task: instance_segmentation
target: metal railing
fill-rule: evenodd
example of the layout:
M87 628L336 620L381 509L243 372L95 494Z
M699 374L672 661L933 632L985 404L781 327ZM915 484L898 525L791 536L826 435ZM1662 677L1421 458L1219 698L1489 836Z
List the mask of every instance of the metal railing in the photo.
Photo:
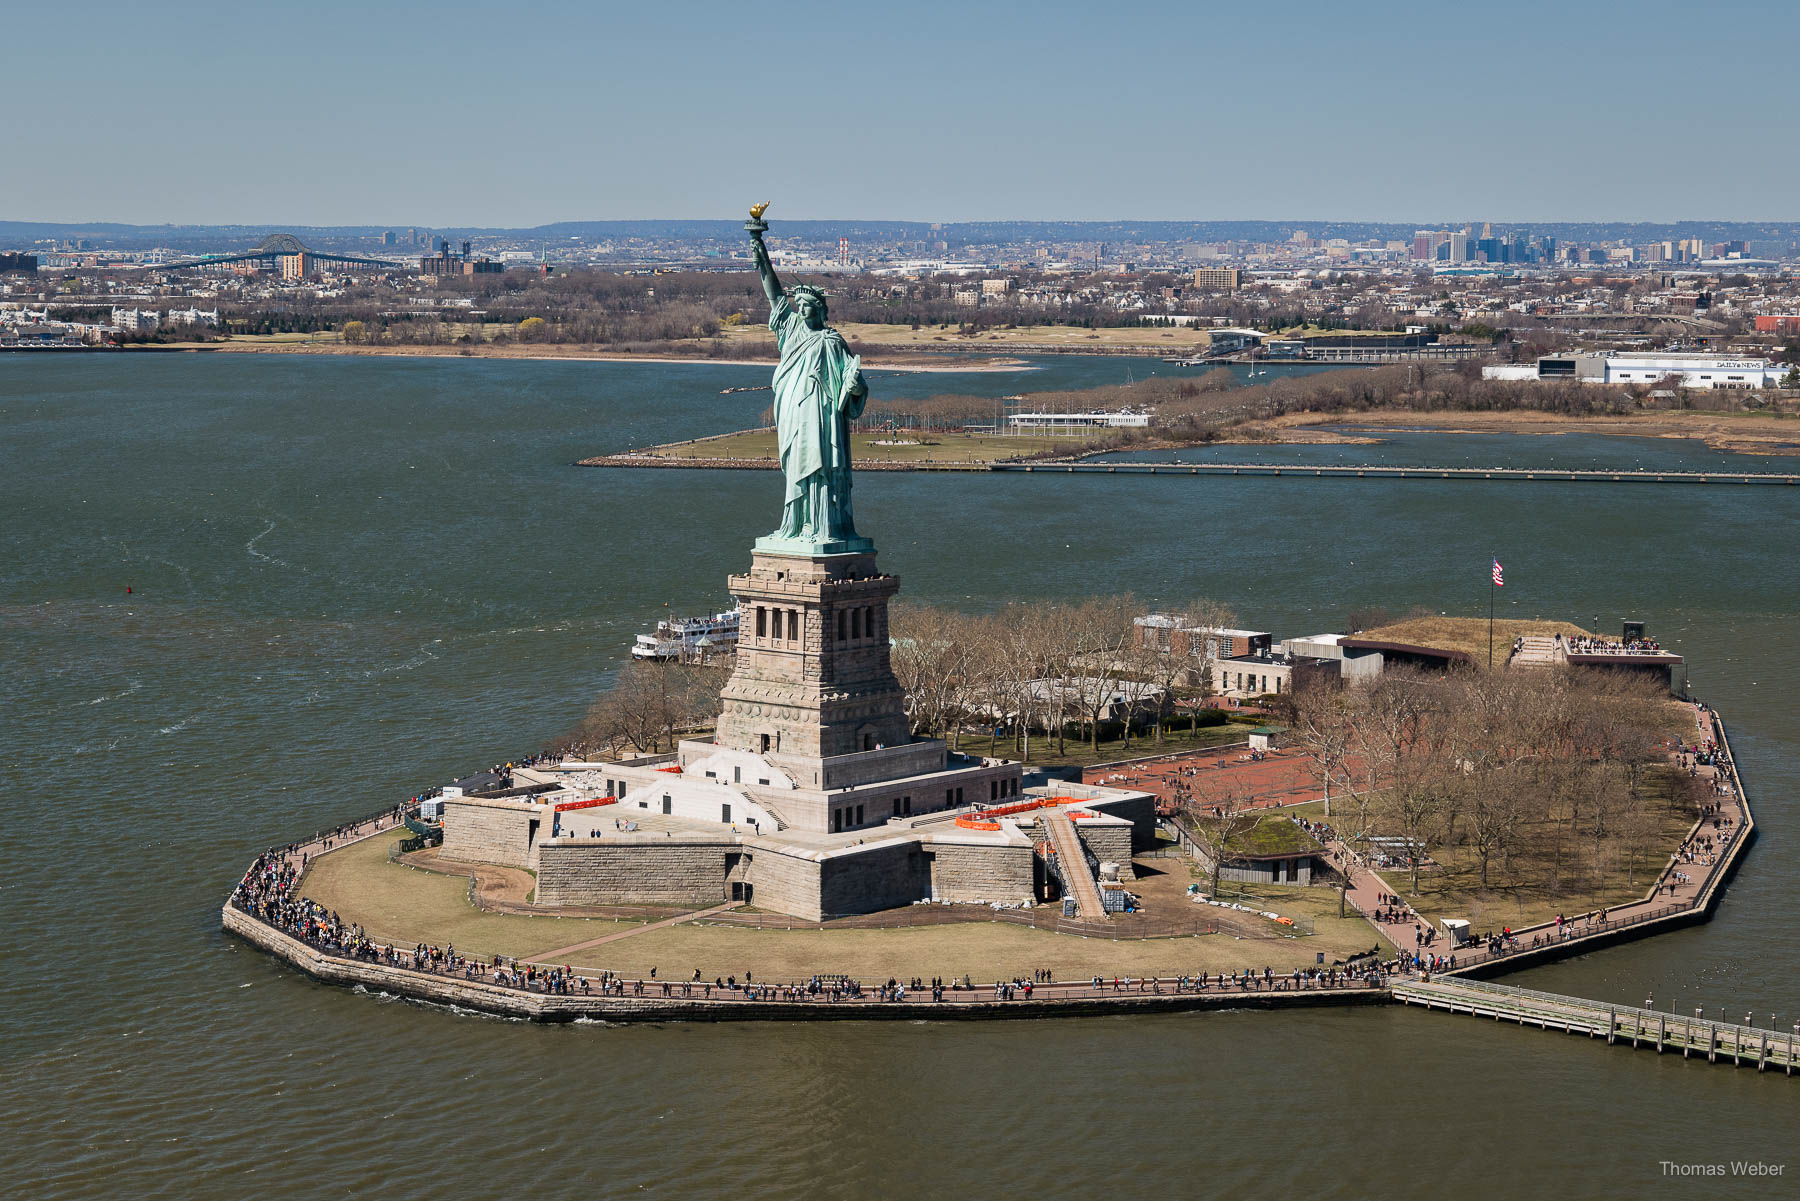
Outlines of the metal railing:
M1675 904L1620 918L1611 917L1582 923L1580 934L1567 933L1575 929L1577 922L1565 922L1562 934L1552 933L1548 939L1534 946L1526 943L1497 950L1479 950L1465 956L1452 949L1457 961L1453 967L1442 969L1447 972L1460 972L1466 968L1543 951L1551 947L1576 944L1621 930L1694 911L1698 906L1690 904ZM1518 939L1520 932L1515 932L1514 938Z
M336 837L345 829L371 822L379 823L388 818L394 818L396 825L404 820L404 816L418 812L415 805L409 800L402 805L389 805L358 818L350 819L331 827L321 829L311 836L268 848L266 853L274 855L284 855L296 850L322 841L327 838Z
M1708 1018L1603 1002L1457 978L1421 985L1396 982L1395 997L1404 1001L1413 998L1430 1007L1435 998L1451 1009L1460 1001L1472 1014L1478 1006L1521 1022L1555 1023L1564 1029L1585 1028L1593 1035L1604 1031L1608 1039L1630 1038L1634 1046L1645 1037L1657 1046L1677 1045L1685 1050L1704 1046L1710 1056L1716 1052L1730 1056L1735 1063L1754 1053L1760 1066L1772 1061L1790 1071L1800 1064L1800 1039L1791 1034Z
M1566 1009L1574 1009L1600 1017L1610 1013L1620 1017L1654 1021L1674 1021L1704 1025L1718 1031L1741 1035L1767 1036L1773 1034L1783 1038L1787 1036L1774 1031L1701 1017L1691 1017L1628 1005L1621 1005L1485 982L1457 978L1445 982L1445 988L1480 993L1500 997L1534 1001Z
M370 952L353 952L335 943L314 940L264 919L232 899L230 907L266 928L320 956L347 963L371 965L428 978L531 995L555 995L586 999L630 999L693 1002L729 1002L755 1006L773 1002L845 1005L901 1003L892 995L882 999L877 988L863 988L852 996L808 992L809 980L781 982L759 981L753 986L775 995L751 996L748 984L737 989L713 985L712 996L703 992L707 981L614 980L624 991L583 990L572 980L566 989L551 993L542 974L532 981L496 979L492 969L501 965L517 977L520 966L552 966L504 956L499 963L464 961L484 969L484 974L470 975L464 967L420 966L409 951L396 945L371 944ZM1361 994L1386 985L1385 978L1371 982L1366 976L1346 974L1340 967L1334 984L1304 972L1297 981L1292 972L1264 977L1246 974L1246 984L1213 972L1204 988L1191 976L1159 976L1143 977L1102 975L1099 986L1087 980L1034 982L1032 997L1015 990L1011 1003L1045 1000L1131 999L1154 995L1260 995L1278 992ZM964 987L945 987L942 1000L956 1002L987 1001L991 985L971 983ZM938 1004L929 988L909 989L903 1003L928 1008ZM585 968L593 985L604 969Z

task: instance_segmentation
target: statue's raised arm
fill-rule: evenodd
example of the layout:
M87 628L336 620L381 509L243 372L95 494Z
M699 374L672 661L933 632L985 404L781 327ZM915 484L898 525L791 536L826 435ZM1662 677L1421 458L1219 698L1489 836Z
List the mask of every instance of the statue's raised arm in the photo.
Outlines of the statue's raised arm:
M768 206L768 201L751 206L751 216L745 227L750 235L753 256L768 300L772 309L784 291L774 269L762 236L768 228L762 217Z

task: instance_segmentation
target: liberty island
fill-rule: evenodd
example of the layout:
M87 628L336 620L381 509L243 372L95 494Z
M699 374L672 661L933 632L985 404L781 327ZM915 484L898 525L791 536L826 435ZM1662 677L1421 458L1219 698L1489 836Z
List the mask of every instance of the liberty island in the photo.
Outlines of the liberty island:
M900 582L877 568L874 542L855 531L846 429L870 391L855 357L828 325L825 296L804 284L784 289L762 245L760 211L751 220L753 253L782 357L774 376L784 487L779 525L753 544L750 569L728 581L744 615L735 667L721 691L715 732L682 740L675 751L513 766L501 780L444 788L434 797L260 857L223 911L226 927L321 978L545 1021L592 1015L622 1019L976 1016L1391 1002L1473 1013L1496 1002L1461 981L1707 917L1755 828L1716 718L1701 711L1699 732L1717 753L1734 836L1705 879L1653 890L1640 904L1492 936L1484 945L1408 948L1375 923L1373 948L1295 939L1266 915L1202 908L1159 926L1125 910L1165 835L1158 801L1169 782L1206 765L1228 775L1261 767L1263 753L1180 758L1099 779L1047 779L1009 758L968 754L914 732L892 663L888 608ZM508 873L528 873L533 885L501 900L502 912L572 918L568 944L520 955L464 953L426 940L409 949L375 937L348 902L375 864L359 847L381 848L404 827L406 862L502 890ZM638 967L629 940L665 928L685 928L698 948L746 927L759 941L742 972L677 979ZM1028 953L1044 965L982 981L921 970L933 947L966 955L977 929L985 963L1020 956L1014 934L1051 938ZM1319 852L1318 871L1341 863L1350 896L1364 913L1392 906L1385 881L1333 842ZM1620 1034L1623 1020L1564 997L1550 1017L1506 996L1521 1021ZM1663 1033L1658 1049L1729 1048L1735 1062L1751 1053L1743 1031L1692 1025ZM922 935L926 953L886 958L843 923L875 920ZM1253 941L1261 971L1245 966L1220 934ZM1800 1068L1791 1046L1777 1044L1757 1065ZM335 883L331 907L303 899L302 888Z

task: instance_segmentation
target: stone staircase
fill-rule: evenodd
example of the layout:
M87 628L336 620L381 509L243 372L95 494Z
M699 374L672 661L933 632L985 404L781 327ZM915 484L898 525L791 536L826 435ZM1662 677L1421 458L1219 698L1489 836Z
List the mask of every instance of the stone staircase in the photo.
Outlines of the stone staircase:
M1519 649L1510 658L1508 667L1541 667L1556 666L1566 661L1566 655L1558 641L1553 636L1537 635L1523 636Z
M1066 813L1049 809L1041 811L1040 818L1057 859L1058 874L1077 903L1077 917L1102 920L1106 916L1096 879L1073 823Z
M754 804L760 807L774 819L776 824L776 832L788 829L790 824L776 806L763 799L755 798L745 789L739 788L735 790L744 798L746 804Z

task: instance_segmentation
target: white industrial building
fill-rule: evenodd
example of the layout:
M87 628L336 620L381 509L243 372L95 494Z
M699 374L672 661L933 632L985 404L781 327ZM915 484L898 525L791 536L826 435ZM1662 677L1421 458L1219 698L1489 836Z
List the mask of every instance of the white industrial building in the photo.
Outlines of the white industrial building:
M1037 432L1061 432L1103 428L1147 428L1149 424L1149 413L1124 410L1112 412L1055 413L1018 413L1007 416L1007 425L1012 433Z
M1483 378L1503 380L1566 380L1610 384L1655 384L1699 390L1753 390L1778 386L1788 368L1763 359L1666 352L1607 356L1592 354L1569 354L1541 356L1535 365L1496 365L1483 368Z

